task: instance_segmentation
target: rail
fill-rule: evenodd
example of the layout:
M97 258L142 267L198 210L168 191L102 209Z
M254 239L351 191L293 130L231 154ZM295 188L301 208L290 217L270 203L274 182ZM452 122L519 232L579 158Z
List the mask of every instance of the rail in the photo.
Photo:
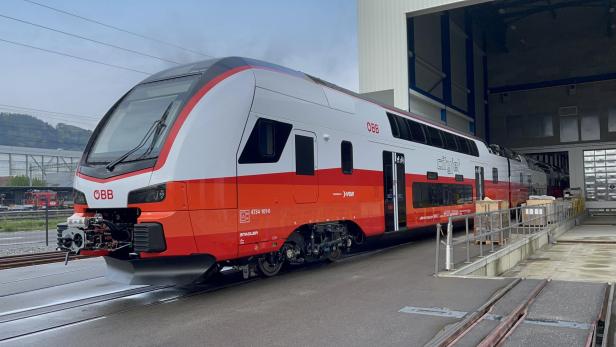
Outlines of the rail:
M522 239L546 230L551 230L561 224L578 216L580 212L576 206L567 201L557 201L551 203L538 205L524 206L485 212L462 215L449 216L445 230L440 222L436 227L435 272L437 276L441 270L441 247L444 247L444 270L451 271L463 260L466 265L476 258L482 258L488 253L492 253L505 247L514 239ZM464 232L462 236L454 237L454 229L455 225L464 226ZM463 250L459 251L461 245ZM473 228L471 233L471 223Z
M66 252L45 252L43 253L29 254L19 255L0 257L0 270L19 267L37 265L58 262L67 261L77 259L87 258L87 256L75 255L67 255Z

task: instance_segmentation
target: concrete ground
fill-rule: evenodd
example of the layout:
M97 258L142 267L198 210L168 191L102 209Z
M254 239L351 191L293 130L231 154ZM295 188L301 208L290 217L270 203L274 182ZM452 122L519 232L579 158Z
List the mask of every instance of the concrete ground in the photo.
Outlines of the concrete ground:
M421 346L469 313L477 310L499 290L512 282L512 278L434 278L434 232L414 232L410 237L388 238L375 243L369 251L332 264L320 263L303 266L269 279L242 280L240 273L229 272L218 277L209 285L193 288L129 286L111 282L104 278L104 262L99 258L71 261L68 266L58 263L0 271L0 346L44 345L49 346L167 346L171 345L194 346ZM587 288L582 284L553 282L531 307L528 317L541 324L525 323L506 342L513 346L539 345L547 346L583 340L585 329L550 326L551 322L562 324L589 322L579 314L595 312L600 289ZM525 280L528 285L517 287L498 302L492 313L503 316L539 281ZM484 321L482 329L459 344L473 346L498 322Z
M351 258L337 263L306 266L273 278L248 281L235 280L238 284L217 291L188 293L170 287L143 293L144 288L117 285L102 278L103 266L99 259L77 260L65 268L60 263L5 271L0 278L0 345L93 346L167 346L171 345L194 346L286 346L291 345L314 346L422 346L442 329L460 318L438 315L418 315L401 312L404 307L425 307L468 312L477 309L496 291L510 283L511 279L439 279L432 276L434 257L434 239L417 235L408 243Z
M495 327L500 323L523 302L527 301L537 287L542 289L528 306L527 313L516 328L507 336L503 340L503 346L547 346L584 346L601 309L607 285L599 283L556 281L545 282L530 279L521 281L494 304L489 313L489 318L484 318L471 328L454 346L459 347L469 347L476 346L486 338Z
M531 257L502 275L506 277L542 278L550 278L556 280L581 281L612 282L616 279L616 227L607 222L616 222L616 218L607 219L601 216L601 225L596 218L590 218L582 225L577 226L559 237L556 244L539 251Z

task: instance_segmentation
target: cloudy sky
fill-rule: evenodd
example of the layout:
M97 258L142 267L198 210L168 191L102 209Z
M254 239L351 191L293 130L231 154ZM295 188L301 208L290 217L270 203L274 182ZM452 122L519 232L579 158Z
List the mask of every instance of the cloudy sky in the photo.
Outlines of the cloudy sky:
M22 107L59 112L55 114L39 111L27 111L53 124L60 122L91 128L113 103L130 88L149 74L182 63L206 59L208 54L216 57L234 55L262 59L306 72L352 90L357 90L358 84L355 0L177 0L173 1L153 0L117 0L95 1L63 0L1 0L0 6L0 111L18 111L17 107ZM201 55L98 25L36 4L32 2L75 14L202 53ZM32 24L46 27L143 53L133 53L58 33ZM119 66L110 67L19 45L28 45Z

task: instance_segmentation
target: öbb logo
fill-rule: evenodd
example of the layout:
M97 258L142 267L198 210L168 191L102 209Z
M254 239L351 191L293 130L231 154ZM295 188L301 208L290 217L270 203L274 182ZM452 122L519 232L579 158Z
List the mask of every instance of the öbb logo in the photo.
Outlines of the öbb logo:
M369 122L367 122L367 128L368 132L375 133L375 134L379 134L380 131L379 126L377 123Z
M114 198L113 190L109 189L105 190L94 190L93 195L94 199L97 200L110 200Z

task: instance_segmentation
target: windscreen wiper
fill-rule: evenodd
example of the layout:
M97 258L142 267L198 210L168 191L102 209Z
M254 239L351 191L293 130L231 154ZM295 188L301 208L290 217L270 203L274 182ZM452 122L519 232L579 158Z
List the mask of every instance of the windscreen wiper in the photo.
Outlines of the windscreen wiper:
M137 146L132 149L106 165L106 169L113 172L114 167L120 163L144 146L148 139L153 134L153 130L157 128L161 120L156 120L150 127L145 135Z
M152 124L138 145L132 149L116 159L110 162L106 166L106 170L113 171L114 167L123 161L131 155L140 149L146 144L148 139L154 134L154 138L147 151L145 152L151 152L150 146L151 147L153 148L153 144L156 140L161 130L165 126L164 122L173 103L172 101L167 107L165 111L161 117ZM140 158L144 156L142 155Z
M163 129L167 126L165 122L172 107L173 103L172 101L168 106L163 114L159 120L160 120L160 122L156 128L156 130L154 133L152 140L144 153L137 158L141 159L145 157L152 152L159 138L162 133Z

